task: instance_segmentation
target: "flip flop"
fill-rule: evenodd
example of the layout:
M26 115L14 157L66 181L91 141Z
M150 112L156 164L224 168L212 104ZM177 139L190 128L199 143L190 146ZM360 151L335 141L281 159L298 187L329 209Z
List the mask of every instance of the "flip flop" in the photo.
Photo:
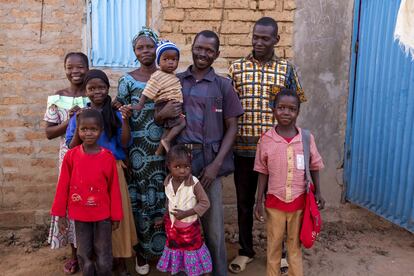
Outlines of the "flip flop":
M75 259L71 259L67 261L64 266L64 273L67 275L71 275L77 273L79 269L79 265L77 260Z
M281 261L280 268L281 274L286 274L288 271L288 266L289 266L287 261L286 258L282 258Z
M253 258L250 258L246 256L241 256L239 255L230 263L228 267L229 271L236 274L241 272L245 270L247 264L253 261Z

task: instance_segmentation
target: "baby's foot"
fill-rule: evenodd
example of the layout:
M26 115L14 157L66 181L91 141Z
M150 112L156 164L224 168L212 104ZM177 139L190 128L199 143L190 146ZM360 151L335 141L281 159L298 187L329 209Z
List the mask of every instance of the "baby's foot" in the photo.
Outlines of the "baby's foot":
M164 145L163 147L162 143L160 143L156 151L155 150L155 155L162 156L160 155L164 155L164 150L165 152Z
M169 141L165 139L161 139L160 144L161 142L161 144L164 148L167 153L169 152L170 147L170 143Z

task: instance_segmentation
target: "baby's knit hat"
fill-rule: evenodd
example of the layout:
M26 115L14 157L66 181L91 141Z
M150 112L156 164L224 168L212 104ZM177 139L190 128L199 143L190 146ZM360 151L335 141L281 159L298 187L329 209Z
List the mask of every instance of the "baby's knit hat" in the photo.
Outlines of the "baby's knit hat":
M177 51L178 55L178 59L180 56L180 51L178 47L172 42L167 40L163 40L158 43L156 51L156 61L158 66L159 64L162 53L168 50L173 50Z

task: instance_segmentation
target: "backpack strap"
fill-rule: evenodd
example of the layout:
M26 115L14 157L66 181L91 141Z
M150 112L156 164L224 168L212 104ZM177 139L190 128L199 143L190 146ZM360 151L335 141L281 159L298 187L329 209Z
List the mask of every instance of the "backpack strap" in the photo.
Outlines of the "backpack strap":
M311 179L310 168L310 131L307 129L301 129L302 135L302 139L304 155L305 169L306 188L306 192L308 193L310 189L310 185L312 181Z

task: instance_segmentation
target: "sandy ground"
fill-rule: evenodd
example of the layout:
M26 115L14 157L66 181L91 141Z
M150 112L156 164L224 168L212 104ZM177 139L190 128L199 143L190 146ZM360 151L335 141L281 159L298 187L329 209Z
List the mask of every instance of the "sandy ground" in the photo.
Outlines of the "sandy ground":
M304 263L305 275L414 275L414 235L403 229L397 227L360 208L352 207L325 211L323 215L325 223L319 240L311 250L304 250ZM63 275L62 266L70 249L50 250L44 242L47 227L39 227L34 229L0 230L0 275L11 275L15 276L24 275ZM257 250L257 257L240 275L265 275L266 260L265 255L265 236L260 225L255 229L255 242ZM227 245L229 260L237 254L237 233L232 233L231 230L226 233L229 240ZM153 263L150 275L166 275L155 271ZM133 271L133 261L129 260L129 270Z

